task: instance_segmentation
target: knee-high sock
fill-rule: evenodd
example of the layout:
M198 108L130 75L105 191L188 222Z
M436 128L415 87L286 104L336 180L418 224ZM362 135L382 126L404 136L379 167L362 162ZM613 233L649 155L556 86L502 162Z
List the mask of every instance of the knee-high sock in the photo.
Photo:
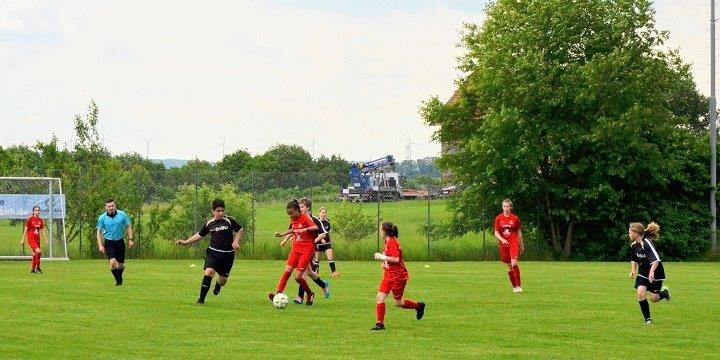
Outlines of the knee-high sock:
M376 319L378 323L384 323L385 309L386 311L385 303L378 303L380 304L376 304Z
M312 280L322 289L326 288L325 287L325 283L319 276L315 279Z
M402 308L405 309L414 309L417 307L417 303L415 301L408 299L404 299L403 302Z
M335 273L336 271L336 266L334 260L329 260L328 262L332 273Z
M516 284L515 276L514 275L514 271L510 270L512 271L508 271L508 276L512 286L514 289L517 285Z
M305 279L301 278L296 278L296 281L300 286L307 294L311 294L312 292L308 284Z
M116 283L120 283L121 281L119 273L119 269L115 268L117 269L112 269L110 270L112 274L116 281Z
M41 253L39 252L35 254L36 257L35 268L40 268L41 258Z
M203 278L201 285L200 292L200 300L204 301L208 292L209 291L212 279L212 276L206 276L206 274Z
M640 308L643 315L645 319L646 320L651 318L650 312L649 305L647 300L641 300L643 301L639 301Z
M282 293L284 290L286 286L288 280L291 274L290 272L286 271L284 271L280 278L276 291L278 293Z
M520 270L518 265L516 265L512 267L512 268L515 279L515 283L517 287L520 287L521 285L521 281Z

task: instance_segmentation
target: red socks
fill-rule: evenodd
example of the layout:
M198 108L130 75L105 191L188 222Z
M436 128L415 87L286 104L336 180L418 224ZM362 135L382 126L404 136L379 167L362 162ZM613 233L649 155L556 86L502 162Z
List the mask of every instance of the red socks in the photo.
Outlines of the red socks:
M384 323L384 319L385 313L386 308L385 303L378 303L380 304L376 304L376 318L378 323Z
M512 271L515 279L515 284L517 284L513 286L521 287L521 281L520 270L518 265L516 265L512 267Z

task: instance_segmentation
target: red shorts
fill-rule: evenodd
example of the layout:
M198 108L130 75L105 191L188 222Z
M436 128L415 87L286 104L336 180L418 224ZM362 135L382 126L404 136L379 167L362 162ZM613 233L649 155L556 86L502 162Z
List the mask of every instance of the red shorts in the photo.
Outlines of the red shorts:
M519 248L517 243L512 242L508 245L499 245L499 253L501 261L505 263L511 263L511 259L518 259L519 255Z
M378 291L383 293L388 294L392 292L394 299L398 300L402 299L407 280L388 280L383 277L379 287Z
M31 250L35 251L35 249L39 249L40 247L39 240L37 239L28 238L28 244Z
M312 253L303 253L296 251L291 251L285 264L297 269L300 272L304 271L307 267L314 254Z

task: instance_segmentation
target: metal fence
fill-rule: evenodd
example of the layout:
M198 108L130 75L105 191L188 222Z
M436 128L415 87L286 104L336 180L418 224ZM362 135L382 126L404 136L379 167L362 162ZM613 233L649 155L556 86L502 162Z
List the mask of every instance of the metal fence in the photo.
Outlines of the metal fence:
M442 233L443 226L449 226L453 213L449 200L461 190L442 186L436 182L403 181L405 196L390 200L380 197L350 196L342 191L348 187L348 175L331 173L269 173L265 172L221 173L214 171L164 171L142 176L120 176L113 182L90 176L81 181L63 180L68 206L67 228L70 258L98 258L94 224L103 210L104 198L115 198L119 208L129 213L133 220L136 246L129 250L129 258L160 259L194 259L203 257L207 238L188 248L175 246L173 241L193 235L211 215L210 208L213 199L222 198L226 203L226 214L235 217L244 227L243 246L237 257L251 259L285 259L288 249L279 246L273 232L286 230L289 222L284 206L289 200L304 197L312 199L314 216L322 206L326 208L332 227L331 236L335 257L340 260L368 260L372 253L383 247L378 229L381 222L392 221L398 225L405 258L410 261L435 260L452 261L497 259L497 246L491 230L494 214L481 221L490 230L479 233L468 233L461 236L448 236ZM547 257L542 245L528 231L525 237L527 259Z

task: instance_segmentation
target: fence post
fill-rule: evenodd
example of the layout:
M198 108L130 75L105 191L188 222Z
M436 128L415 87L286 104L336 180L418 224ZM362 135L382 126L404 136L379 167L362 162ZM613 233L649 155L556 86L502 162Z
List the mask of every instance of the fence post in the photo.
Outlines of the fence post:
M430 258L430 247L431 235L430 237L431 229L431 223L430 202L430 197L428 194L427 199L427 229L426 233L427 239L427 256L429 260Z

